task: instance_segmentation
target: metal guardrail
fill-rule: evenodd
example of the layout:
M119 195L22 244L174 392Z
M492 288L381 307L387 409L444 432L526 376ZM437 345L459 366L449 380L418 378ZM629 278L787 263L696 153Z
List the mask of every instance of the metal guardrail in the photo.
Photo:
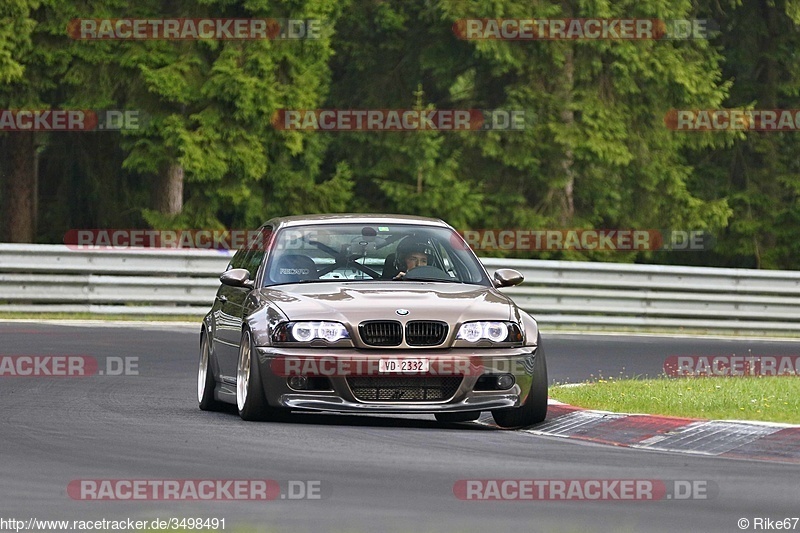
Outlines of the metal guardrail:
M543 324L573 325L578 327L633 328L680 328L766 332L800 332L800 272L722 268L527 260L483 258L483 263L490 271L501 267L518 269L526 278L522 285L504 290L522 307L529 311Z
M79 250L61 245L32 245L0 244L0 312L51 312L142 315L190 315L201 316L210 308L219 285L218 276L225 268L232 254L227 250L135 249L107 250Z
M498 268L515 268L524 274L525 282L521 285L503 290L523 308L532 313L540 323L585 329L690 328L749 331L800 332L800 272L694 267L483 258L483 263L490 272ZM219 283L217 278L231 257L229 251L132 249L109 251L74 250L66 246L0 244L0 312L84 312L102 314L202 315L209 309Z

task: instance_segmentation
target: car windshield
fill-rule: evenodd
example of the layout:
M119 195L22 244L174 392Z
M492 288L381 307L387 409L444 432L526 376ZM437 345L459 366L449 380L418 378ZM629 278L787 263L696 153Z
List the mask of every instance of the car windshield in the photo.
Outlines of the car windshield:
M273 241L264 278L264 286L292 283L322 282L339 280L358 281L430 281L473 284L490 286L491 284L478 260L458 233L449 228L406 224L323 224L287 227L280 230Z

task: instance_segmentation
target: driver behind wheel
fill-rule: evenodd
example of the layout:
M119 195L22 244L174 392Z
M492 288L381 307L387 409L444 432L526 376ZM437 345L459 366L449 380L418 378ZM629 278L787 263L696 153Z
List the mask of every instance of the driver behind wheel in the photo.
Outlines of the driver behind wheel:
M399 244L396 251L397 263L397 267L400 272L392 279L400 279L404 277L408 271L421 266L428 266L432 261L432 251L428 243L407 240Z

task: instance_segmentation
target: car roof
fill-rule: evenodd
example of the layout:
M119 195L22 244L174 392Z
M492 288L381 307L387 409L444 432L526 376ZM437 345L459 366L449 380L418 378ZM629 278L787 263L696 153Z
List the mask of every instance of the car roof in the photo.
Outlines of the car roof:
M322 214L278 217L268 220L265 225L271 224L274 228L300 226L311 224L331 224L344 223L367 224L412 224L439 227L450 227L445 222L439 219L433 218L409 215L344 213L342 214Z

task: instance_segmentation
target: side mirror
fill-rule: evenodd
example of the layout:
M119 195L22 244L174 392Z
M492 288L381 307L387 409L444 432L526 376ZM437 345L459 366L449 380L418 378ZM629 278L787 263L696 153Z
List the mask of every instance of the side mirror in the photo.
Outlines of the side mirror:
M219 277L221 283L228 286L242 288L253 289L254 283L249 278L250 275L248 270L240 268L232 269L225 272Z
M515 286L523 282L524 276L518 271L511 269L500 269L494 272L494 278L493 283L496 288Z

